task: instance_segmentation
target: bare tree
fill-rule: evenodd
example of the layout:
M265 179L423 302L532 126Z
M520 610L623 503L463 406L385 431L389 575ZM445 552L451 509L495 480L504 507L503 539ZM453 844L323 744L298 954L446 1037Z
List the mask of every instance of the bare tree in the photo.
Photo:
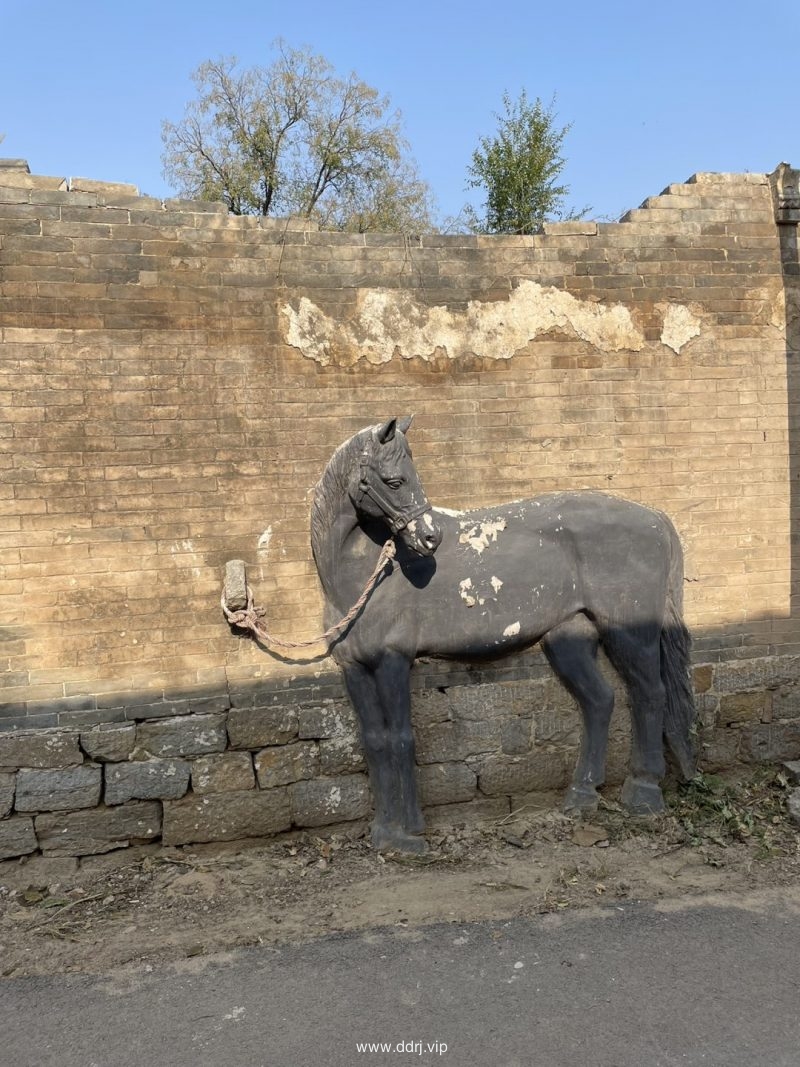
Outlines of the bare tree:
M293 49L278 41L275 61L269 66L240 70L234 57L204 62L192 76L199 95L188 104L182 121L163 123L162 136L165 148L162 158L165 177L187 197L223 201L234 214L284 215L299 214L317 220L324 226L340 229L421 232L432 229L431 191L418 175L402 133L400 113L389 111L390 101L353 74L341 79L325 59L305 49Z

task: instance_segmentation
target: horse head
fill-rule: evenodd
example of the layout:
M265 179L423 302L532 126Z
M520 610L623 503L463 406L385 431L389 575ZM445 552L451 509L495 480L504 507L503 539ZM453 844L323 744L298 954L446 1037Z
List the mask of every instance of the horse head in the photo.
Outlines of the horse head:
M412 421L412 416L400 420L393 418L372 430L362 451L358 471L351 488L351 498L358 514L375 519L383 519L393 534L399 537L407 547L423 557L433 555L441 542L442 532L435 520L415 467L405 435Z

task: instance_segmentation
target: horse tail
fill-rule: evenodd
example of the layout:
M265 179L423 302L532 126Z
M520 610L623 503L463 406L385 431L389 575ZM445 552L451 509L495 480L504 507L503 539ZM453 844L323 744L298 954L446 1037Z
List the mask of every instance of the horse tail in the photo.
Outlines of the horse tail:
M665 610L660 639L661 663L661 678L666 691L664 734L684 778L689 781L696 773L696 755L694 742L697 716L690 673L690 656L691 638L682 616L684 567L682 549L676 532L671 529L671 559Z

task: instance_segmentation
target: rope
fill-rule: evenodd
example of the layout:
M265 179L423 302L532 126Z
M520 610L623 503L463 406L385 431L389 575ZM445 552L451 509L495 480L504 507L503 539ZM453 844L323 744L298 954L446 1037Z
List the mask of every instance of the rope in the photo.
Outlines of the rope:
M381 577L386 566L396 555L396 546L392 538L384 544L375 568L359 598L344 617L317 638L301 642L293 642L281 640L271 636L258 620L265 614L264 609L255 607L252 592L247 588L247 607L241 610L233 611L228 608L224 591L221 600L221 606L226 619L230 624L250 631L264 643L274 648L291 650L309 648L324 641L330 646L335 638L345 630L361 611Z

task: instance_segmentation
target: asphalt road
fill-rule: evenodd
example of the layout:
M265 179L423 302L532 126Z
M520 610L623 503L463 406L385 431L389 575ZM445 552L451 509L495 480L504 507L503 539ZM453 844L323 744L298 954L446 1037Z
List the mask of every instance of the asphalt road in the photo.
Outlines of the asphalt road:
M440 925L417 931L397 927L364 935L335 936L302 946L250 949L158 968L131 967L100 978L68 975L44 979L6 979L0 987L0 1064L21 1067L342 1067L415 1064L451 1067L672 1067L798 1067L800 1063L800 891L793 890L776 903L755 905L745 900L660 912L642 905L492 924ZM359 1043L389 1043L392 1052L358 1051Z

